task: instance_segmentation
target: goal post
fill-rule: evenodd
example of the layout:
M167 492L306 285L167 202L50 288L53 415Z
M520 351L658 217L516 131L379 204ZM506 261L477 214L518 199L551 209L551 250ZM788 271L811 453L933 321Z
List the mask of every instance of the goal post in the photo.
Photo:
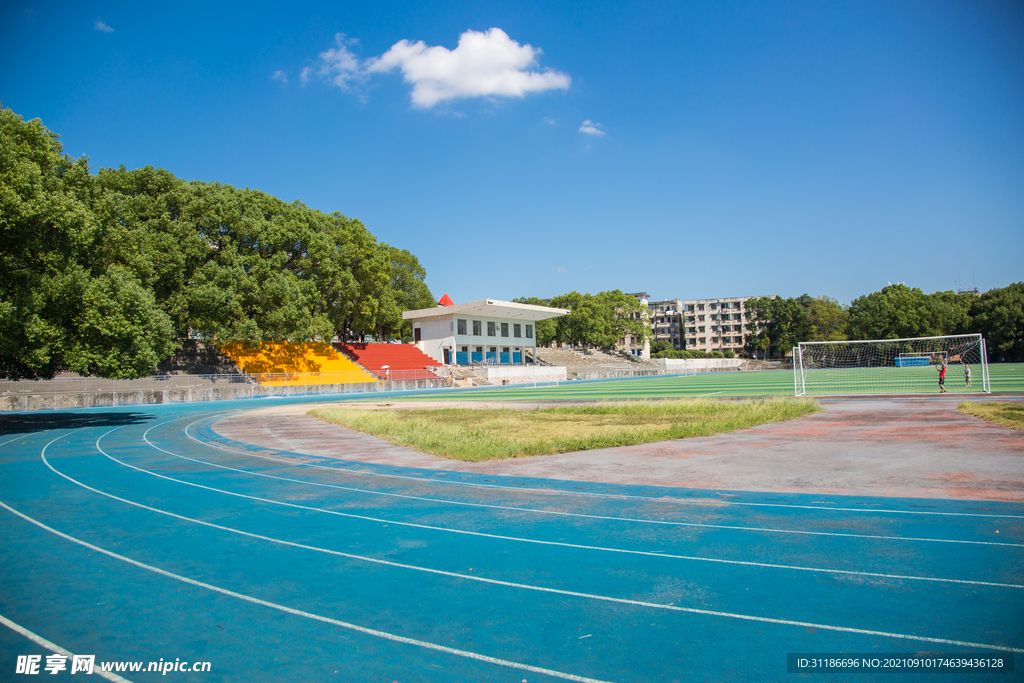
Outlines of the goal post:
M795 395L800 396L860 395L883 394L928 394L941 393L939 378L941 368L946 367L942 384L948 393L991 393L985 341L980 334L902 339L859 341L803 342L793 352Z

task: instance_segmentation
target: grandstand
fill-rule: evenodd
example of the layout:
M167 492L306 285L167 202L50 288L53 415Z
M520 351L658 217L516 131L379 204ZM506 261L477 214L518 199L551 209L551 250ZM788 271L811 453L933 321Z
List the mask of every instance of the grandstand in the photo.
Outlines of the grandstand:
M308 385L313 384L342 384L376 382L377 378L349 358L338 353L330 344L311 342L264 342L256 344L248 344L240 342L229 342L220 346L220 351L227 356L247 374L264 386Z
M333 346L379 379L406 380L435 379L439 377L429 368L440 367L441 364L428 356L413 345L403 344L369 343L344 343L336 342Z

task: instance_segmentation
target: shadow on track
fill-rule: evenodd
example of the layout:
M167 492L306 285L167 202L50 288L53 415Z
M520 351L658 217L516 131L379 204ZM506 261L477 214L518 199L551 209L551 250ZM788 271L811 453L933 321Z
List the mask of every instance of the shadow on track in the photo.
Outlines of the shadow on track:
M95 414L87 414L63 412L46 414L32 414L0 415L0 436L25 433L36 433L54 429L75 429L95 427L113 427L146 423L154 420L155 416L137 412L127 412Z

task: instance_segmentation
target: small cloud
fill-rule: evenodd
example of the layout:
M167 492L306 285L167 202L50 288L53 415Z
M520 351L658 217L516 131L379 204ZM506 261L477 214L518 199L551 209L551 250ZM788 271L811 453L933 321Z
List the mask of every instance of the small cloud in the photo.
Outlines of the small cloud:
M286 72L282 70L276 70L271 76L271 80L276 80L286 84L288 83L288 77Z
M428 46L422 41L401 40L379 57L366 61L366 72L387 72L397 69L401 71L406 82L412 85L411 99L415 107L427 109L446 101L478 97L523 97L529 93L569 88L572 80L567 74L551 70L529 70L537 65L537 58L542 52L528 44L520 45L499 28L492 28L485 32L468 30L460 36L457 47L452 51L442 46Z
M601 129L602 124L594 122L588 119L584 121L578 130L583 133L595 136L603 136L607 133Z
M553 272L557 273L558 274L567 274L569 271L565 268L560 266L555 268Z
M94 23L94 30L106 33L111 33L116 31L114 29L103 21L100 19L98 17Z
M307 66L301 70L300 75L300 81L303 86L307 84L310 79L311 75L313 71L312 67Z
M544 117L542 120L543 123L553 126L557 124L555 120L548 117Z
M359 60L348 47L357 45L357 41L348 39L341 32L335 36L335 47L320 53L319 58L319 66L316 71L317 75L345 91L355 90L358 83L365 81L366 75ZM302 73L303 83L307 82L312 72L308 66Z

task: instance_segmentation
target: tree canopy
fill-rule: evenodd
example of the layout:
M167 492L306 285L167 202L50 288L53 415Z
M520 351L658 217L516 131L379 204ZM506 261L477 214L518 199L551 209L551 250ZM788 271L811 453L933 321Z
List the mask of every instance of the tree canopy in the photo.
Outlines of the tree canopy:
M51 377L61 371L120 378L144 376L175 351L176 339L197 336L207 339L243 341L329 339L339 332L370 332L384 338L403 329L402 310L435 305L425 282L425 271L411 252L378 241L361 222L336 212L328 214L251 189L238 189L226 184L183 181L162 168L102 169L92 175L86 158L74 160L64 154L57 135L47 130L39 120L25 121L10 109L0 109L0 374L11 379Z
M813 298L806 294L796 298L761 297L748 300L746 306L752 324L746 339L747 353L780 357L799 342L913 338L973 333L981 333L987 340L990 353L1006 360L1024 358L1024 283L1015 283L1007 287L994 289L982 295L944 291L928 294L902 284L890 285L878 291L855 299L848 308L828 297Z
M611 348L628 334L641 344L651 336L645 309L636 297L624 293L620 290L611 290L592 295L588 293L571 292L557 296L547 301L532 297L516 298L514 302L548 306L570 310L568 315L537 323L537 343L542 346L553 341L567 345Z

